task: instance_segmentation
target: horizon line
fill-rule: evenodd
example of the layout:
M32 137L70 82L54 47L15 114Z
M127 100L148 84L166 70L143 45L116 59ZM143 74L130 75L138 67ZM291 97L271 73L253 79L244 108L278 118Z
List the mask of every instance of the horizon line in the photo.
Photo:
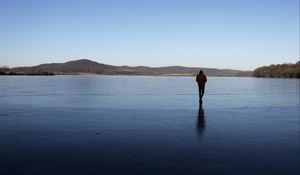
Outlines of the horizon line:
M198 66L180 65L167 65L155 66L139 65L135 65L117 64L112 64L100 62L91 59L83 58L79 58L77 59L69 60L61 62L52 62L40 63L32 65L26 65L16 66L0 65L0 67L16 68L23 67L32 67L41 65L46 64L61 64L74 61L87 60L101 64L103 64L107 65L120 67L124 66L133 67L144 67L155 68L172 67L184 67L193 68L197 68L202 69L200 68L207 69L211 69L228 70L245 71L254 71L256 68L252 70L238 69L226 68L208 67L204 66L198 67ZM286 63L288 64L294 64L292 63ZM286 64L285 63L281 63L284 64ZM267 65L262 65L265 66ZM261 67L263 66L258 66Z

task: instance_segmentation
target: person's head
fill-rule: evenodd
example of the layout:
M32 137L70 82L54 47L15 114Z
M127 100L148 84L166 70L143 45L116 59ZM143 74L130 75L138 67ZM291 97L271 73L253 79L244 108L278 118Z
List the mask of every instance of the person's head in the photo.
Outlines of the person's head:
M203 74L203 71L201 70L200 69L199 74Z

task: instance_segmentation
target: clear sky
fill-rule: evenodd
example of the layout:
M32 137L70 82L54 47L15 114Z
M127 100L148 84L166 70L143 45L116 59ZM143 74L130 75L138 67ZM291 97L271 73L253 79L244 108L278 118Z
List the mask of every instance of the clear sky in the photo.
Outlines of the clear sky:
M284 63L294 63L299 60L299 0L108 0L104 1L98 0L35 0L0 0L0 66L7 65L11 67L20 66L29 66L43 63L62 62L84 58L107 64L137 66L135 65L158 66L177 65L201 67L240 69L241 70L251 70L264 65Z

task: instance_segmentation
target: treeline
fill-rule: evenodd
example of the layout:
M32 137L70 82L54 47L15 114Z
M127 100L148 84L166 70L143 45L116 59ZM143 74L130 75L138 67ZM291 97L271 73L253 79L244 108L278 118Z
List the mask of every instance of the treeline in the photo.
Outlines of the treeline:
M12 69L9 68L5 66L4 67L0 67L0 75L40 75L44 76L49 75L54 75L54 73L41 70L37 70L28 68L24 69L26 68L20 70Z
M269 66L266 66L260 67L254 70L253 75L255 77L259 77L278 78L300 78L300 61L299 61L294 64L279 64L275 65L273 64Z

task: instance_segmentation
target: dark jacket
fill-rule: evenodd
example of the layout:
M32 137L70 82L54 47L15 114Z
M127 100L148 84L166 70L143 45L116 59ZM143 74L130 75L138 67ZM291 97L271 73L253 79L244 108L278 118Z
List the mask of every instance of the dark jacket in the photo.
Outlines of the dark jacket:
M196 77L196 80L198 84L198 86L203 87L205 86L205 84L207 81L206 75L202 74L198 74Z

